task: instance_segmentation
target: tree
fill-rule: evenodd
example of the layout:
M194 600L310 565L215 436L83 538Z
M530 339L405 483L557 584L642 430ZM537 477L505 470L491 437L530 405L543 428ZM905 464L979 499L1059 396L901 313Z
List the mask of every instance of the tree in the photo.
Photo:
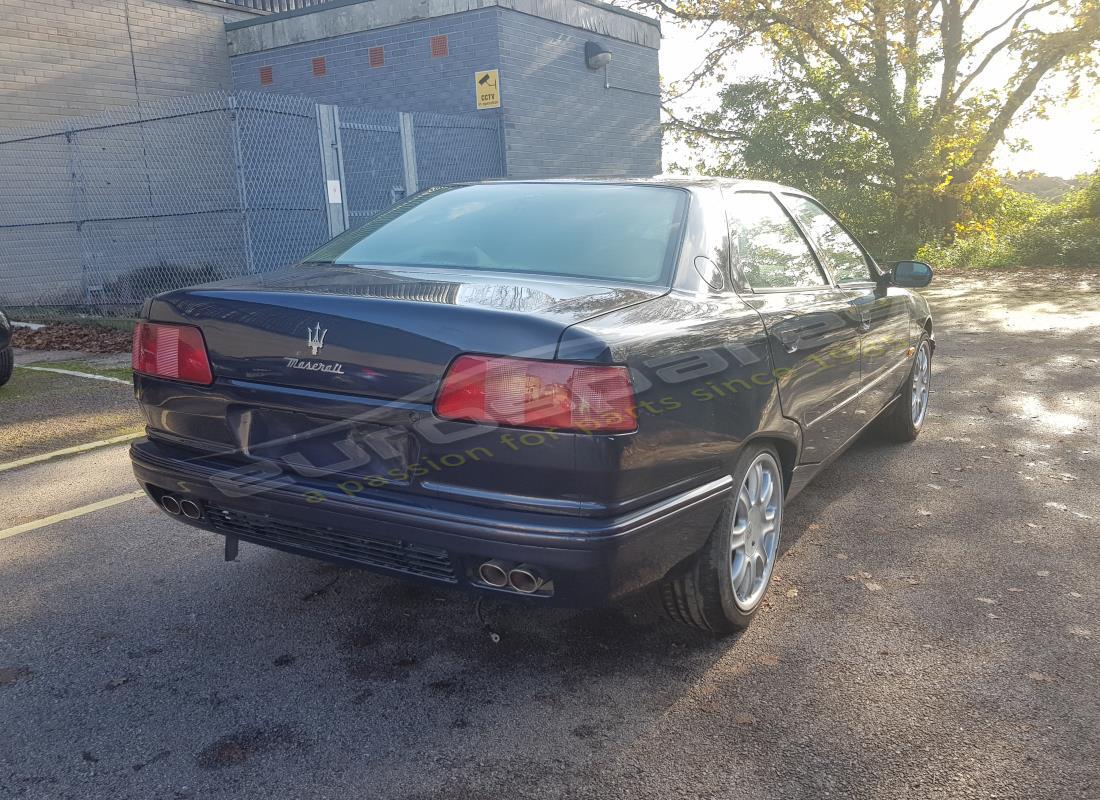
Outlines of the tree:
M900 256L911 254L925 238L951 234L968 198L987 179L991 155L1004 142L1011 124L1029 114L1041 114L1060 84L1064 96L1076 94L1083 80L1094 79L1100 36L1100 0L636 0L641 5L683 21L706 23L721 32L696 71L665 98L670 128L685 139L710 143L701 164L706 171L799 183L829 199L872 239ZM703 80L722 80L726 61L750 47L762 47L774 61L774 75L722 85L718 108L679 115L669 103Z

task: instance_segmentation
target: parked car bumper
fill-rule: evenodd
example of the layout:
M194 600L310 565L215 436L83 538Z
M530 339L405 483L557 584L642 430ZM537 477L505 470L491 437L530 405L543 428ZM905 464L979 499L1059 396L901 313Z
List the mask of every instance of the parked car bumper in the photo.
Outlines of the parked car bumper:
M141 439L130 448L137 481L158 504L165 494L194 500L202 515L198 519L177 518L197 527L288 552L358 566L412 580L459 587L549 605L584 607L604 605L657 580L704 545L733 486L727 475L642 508L611 516L582 516L514 511L379 490L350 497L285 474L254 492L226 491L224 463L154 441ZM549 582L534 595L490 587L479 579L478 567L489 559L535 566Z

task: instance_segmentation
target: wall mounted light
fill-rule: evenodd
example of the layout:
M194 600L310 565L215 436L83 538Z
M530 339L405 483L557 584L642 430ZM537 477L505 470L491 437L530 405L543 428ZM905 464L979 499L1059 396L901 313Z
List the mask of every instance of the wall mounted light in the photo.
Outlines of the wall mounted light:
M586 63L589 69L595 70L606 67L612 60L612 52L597 42L589 41L585 45L585 55Z
M607 68L612 59L612 52L599 43L592 41L585 42L585 57L587 68L594 70L603 69L605 76L605 90L610 88L607 71Z

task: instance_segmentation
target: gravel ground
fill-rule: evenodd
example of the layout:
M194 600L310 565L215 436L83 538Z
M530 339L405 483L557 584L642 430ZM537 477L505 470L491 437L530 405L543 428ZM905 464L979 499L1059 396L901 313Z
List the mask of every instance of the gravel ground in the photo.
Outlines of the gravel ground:
M0 626L0 797L37 798L516 798L1100 798L1099 536L1100 272L1078 272L1059 282L1057 297L1025 273L951 275L930 292L939 323L932 413L922 437L911 447L859 442L788 508L778 580L753 628L738 638L714 642L663 622L642 603L587 613L491 609L500 644L486 638L466 596L407 587L398 582L244 545L238 563L222 564L218 538L172 523L142 499L0 541L0 581L7 605ZM127 491L125 451L117 448L0 477L16 511L46 513L58 506L33 491L74 497L73 505Z

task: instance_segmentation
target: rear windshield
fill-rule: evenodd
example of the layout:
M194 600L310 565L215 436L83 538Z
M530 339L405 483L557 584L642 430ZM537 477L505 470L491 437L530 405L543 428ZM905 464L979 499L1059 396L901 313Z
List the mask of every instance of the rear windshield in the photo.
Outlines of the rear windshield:
M559 275L628 282L666 283L680 242L688 195L681 189L635 185L503 183L435 189L413 197L328 243L306 260L365 266L414 266Z

